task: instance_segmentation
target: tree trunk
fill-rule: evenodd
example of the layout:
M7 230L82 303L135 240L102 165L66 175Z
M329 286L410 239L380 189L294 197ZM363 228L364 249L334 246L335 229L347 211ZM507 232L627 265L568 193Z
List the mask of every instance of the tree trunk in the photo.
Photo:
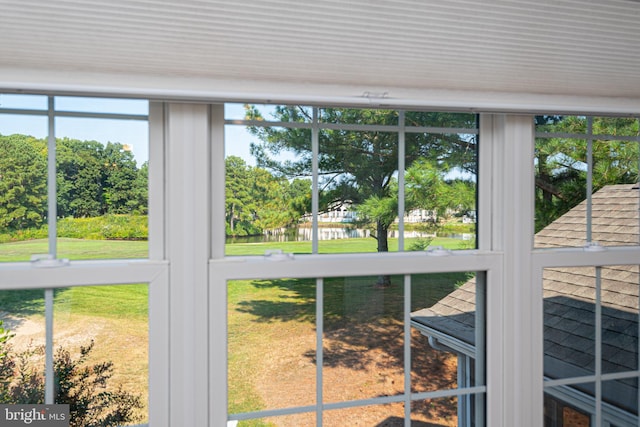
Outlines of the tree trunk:
M377 250L380 254L380 252L388 252L388 226L380 221L377 221ZM390 275L382 275L377 278L376 287L389 287L391 284Z
M232 204L231 207L229 220L230 226L230 230L231 234L234 234L235 226L235 204Z

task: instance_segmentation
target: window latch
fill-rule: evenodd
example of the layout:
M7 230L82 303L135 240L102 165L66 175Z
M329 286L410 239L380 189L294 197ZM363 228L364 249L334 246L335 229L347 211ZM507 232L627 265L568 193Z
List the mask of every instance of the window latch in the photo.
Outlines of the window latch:
M69 259L59 259L50 254L36 254L31 256L30 261L32 266L39 268L55 268L67 266L69 265Z
M264 255L265 259L272 261L282 261L293 260L295 256L291 253L285 253L280 249L277 249L273 250L266 250Z
M427 248L426 253L429 256L447 256L452 254L452 251L450 250L445 249L441 246L431 246Z
M584 247L584 250L590 252L596 252L605 251L606 249L605 247L601 245L596 241L590 241L592 242L588 242Z

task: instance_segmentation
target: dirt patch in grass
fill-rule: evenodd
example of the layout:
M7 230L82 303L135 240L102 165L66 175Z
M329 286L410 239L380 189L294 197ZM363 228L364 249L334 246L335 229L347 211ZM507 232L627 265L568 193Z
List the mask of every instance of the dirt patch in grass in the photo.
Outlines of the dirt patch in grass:
M341 328L327 333L324 343L323 397L326 403L401 395L404 391L402 328L400 323L390 324L374 326L369 332L364 328ZM254 383L265 407L271 409L297 406L314 405L316 397L315 335L311 330L294 337L284 338L263 354L263 363ZM412 339L413 367L411 374L414 392L428 391L456 386L456 356L430 349L425 337L414 331ZM400 403L328 411L324 412L324 426L385 426L392 427L404 425L404 405ZM412 406L412 426L457 426L456 400L448 398L429 402L414 402ZM315 424L315 413L292 416L275 417L265 421L279 427L297 427ZM345 337L349 337L349 342L345 342Z
M314 282L281 280L277 281L240 281L229 284L229 383L230 413L307 406L311 407L309 413L240 422L238 427L295 427L316 425L315 413L317 370ZM326 403L353 401L405 394L404 360L404 332L402 318L403 298L398 284L392 289L374 289L371 279L325 282L322 401ZM457 356L432 349L426 338L414 330L411 334L411 392L420 392L456 388ZM341 426L392 427L404 425L404 403L365 406L347 409L326 410L323 415L323 426ZM440 427L457 425L457 398L445 398L436 400L413 402L411 408L412 425L416 427Z

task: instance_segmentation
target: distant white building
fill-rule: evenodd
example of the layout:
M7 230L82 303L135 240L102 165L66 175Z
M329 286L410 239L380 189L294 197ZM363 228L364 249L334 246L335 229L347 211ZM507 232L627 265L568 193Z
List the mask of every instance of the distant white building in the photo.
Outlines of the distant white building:
M326 212L318 214L318 222L323 223L352 223L358 219L358 215L352 208L352 203L348 203L336 204L334 208ZM438 216L434 210L418 209L413 209L405 214L403 219L404 223L421 223L435 221ZM462 217L462 222L466 224L476 223L476 211L470 211ZM302 222L307 222L311 220L311 215L305 215ZM451 215L455 214L454 210L447 213ZM397 218L395 222L400 222Z

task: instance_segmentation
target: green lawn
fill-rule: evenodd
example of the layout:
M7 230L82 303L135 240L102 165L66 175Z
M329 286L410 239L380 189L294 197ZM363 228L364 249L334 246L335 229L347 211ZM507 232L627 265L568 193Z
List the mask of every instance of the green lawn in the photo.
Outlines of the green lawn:
M226 245L226 255L232 256L253 255L263 255L266 250L281 249L284 253L305 254L311 254L311 242L305 241L303 242L279 242L257 243L239 243ZM319 253L325 254L348 253L373 253L377 251L376 242L373 238L355 238L353 239L347 239L327 240L319 242ZM470 243L457 239L449 238L434 238L431 242L431 246L442 246L449 249L468 249ZM398 239L389 239L389 250L392 252L398 252ZM405 248L410 248L412 243L417 239L405 239Z
M148 241L97 240L91 240L64 238L59 238L57 242L58 258L66 258L76 260L99 259L121 259L146 258L148 253ZM48 243L47 239L39 239L16 242L4 243L0 244L0 262L28 261L32 254L46 254L48 251Z
M148 241L96 240L89 240L65 238L59 238L57 244L59 258L68 258L74 260L101 259L123 259L146 258L148 253ZM266 250L281 249L284 253L311 254L311 242L270 242L268 243L245 243L227 244L225 250L227 256L263 255ZM0 244L0 262L28 261L32 254L46 254L48 250L48 241L44 239L5 243ZM376 241L371 238L330 240L319 242L319 253L371 253L376 252ZM460 249L469 248L469 243L457 239L447 238L434 238L430 246L441 246L451 249ZM394 252L398 250L398 239L389 239L390 251ZM410 248L415 239L405 239L405 248Z

